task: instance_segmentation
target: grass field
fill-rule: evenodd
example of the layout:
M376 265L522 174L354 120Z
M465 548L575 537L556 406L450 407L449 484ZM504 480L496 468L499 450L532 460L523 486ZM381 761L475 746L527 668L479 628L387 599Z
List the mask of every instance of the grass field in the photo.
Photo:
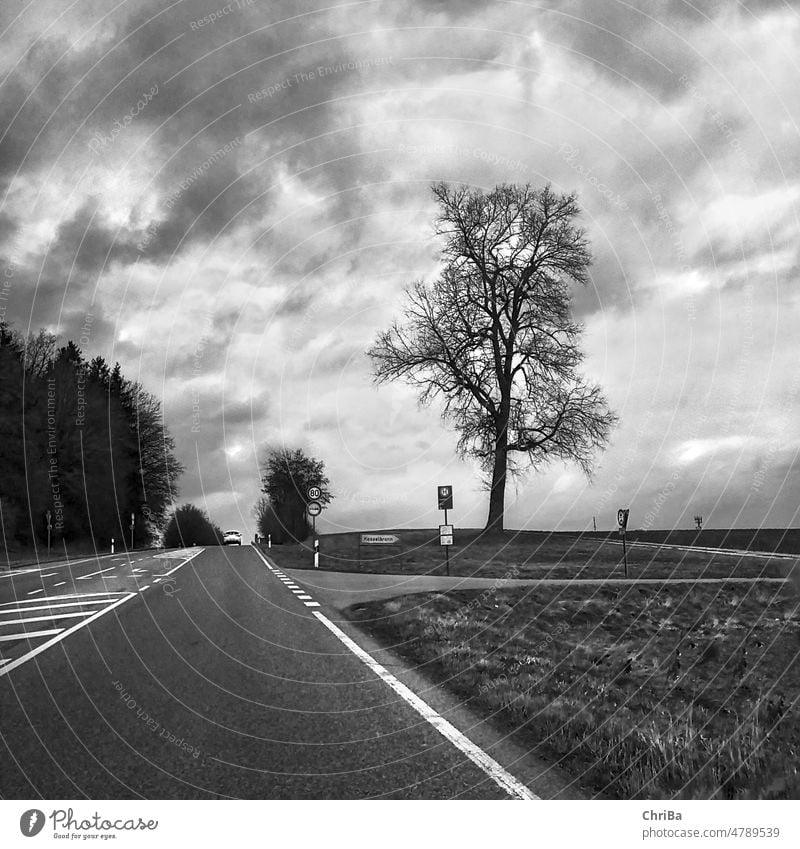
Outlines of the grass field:
M534 578L593 578L624 577L623 554L618 537L605 534L576 534L510 531L486 537L478 530L456 530L455 545L450 548L450 573L455 576ZM357 533L320 536L320 569L339 571L404 574L445 574L445 557L436 529L382 531L400 536L402 545L390 547L364 546L359 553ZM630 577L657 578L682 577L786 577L795 565L793 561L746 558L730 555L711 555L701 552L633 547L628 548L628 567ZM293 545L273 546L269 553L284 568L313 568L313 554L308 544L304 546Z
M513 730L530 749L589 782L601 794L621 798L800 798L798 707L800 692L800 610L795 586L721 584L684 588L538 587L421 594L351 607L348 616L507 732Z

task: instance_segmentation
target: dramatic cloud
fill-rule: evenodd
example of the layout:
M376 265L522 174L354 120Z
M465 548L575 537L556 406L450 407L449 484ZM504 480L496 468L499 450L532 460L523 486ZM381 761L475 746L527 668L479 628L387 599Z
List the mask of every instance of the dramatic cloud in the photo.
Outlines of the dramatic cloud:
M44 326L121 365L161 398L184 465L182 498L206 505L220 525L254 529L250 511L258 495L259 459L265 442L299 445L326 462L339 496L320 524L338 528L436 524L434 485L455 485L458 525L482 525L487 504L477 469L454 456L456 437L403 386L374 388L364 350L398 312L404 286L435 275L439 262L429 182L442 179L490 188L499 182L526 182L578 193L595 259L589 287L575 294L575 311L586 326L586 371L603 384L622 421L590 484L572 467L552 467L509 486L509 526L576 528L611 525L617 506L631 506L633 527L687 525L698 512L714 527L796 524L798 499L797 368L800 166L798 141L800 13L790 2L638 3L553 0L545 3L367 2L320 8L310 3L249 0L125 4L36 2L0 10L0 254L4 314L22 332Z

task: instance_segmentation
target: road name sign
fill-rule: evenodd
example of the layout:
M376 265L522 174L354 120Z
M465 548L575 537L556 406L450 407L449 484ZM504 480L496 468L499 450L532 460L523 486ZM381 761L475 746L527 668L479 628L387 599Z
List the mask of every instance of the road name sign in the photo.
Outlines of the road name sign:
M371 534L365 533L360 535L360 545L394 545L399 543L400 539L398 536L389 534Z
M321 491L320 487L316 486L310 486L307 491L307 496L310 501L317 501L321 496Z
M309 516L315 517L319 515L322 511L322 507L320 503L316 501L311 501L307 506L307 511Z

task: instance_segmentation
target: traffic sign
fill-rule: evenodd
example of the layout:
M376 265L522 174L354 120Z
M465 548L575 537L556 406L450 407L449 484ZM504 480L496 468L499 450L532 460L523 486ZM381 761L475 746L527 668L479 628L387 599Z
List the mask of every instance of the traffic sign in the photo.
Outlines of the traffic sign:
M437 487L438 508L442 510L448 510L453 509L453 491L452 486L447 485Z
M360 535L360 545L394 545L399 543L400 539L398 536L389 534L371 534L365 533Z
M316 486L310 486L307 491L307 496L310 501L316 501L320 498L322 493L320 487Z
M619 509L617 515L618 525L623 533L626 529L628 520L629 513L629 509Z
M322 511L322 507L320 503L316 501L312 501L308 503L307 508L308 515L315 517L319 515Z

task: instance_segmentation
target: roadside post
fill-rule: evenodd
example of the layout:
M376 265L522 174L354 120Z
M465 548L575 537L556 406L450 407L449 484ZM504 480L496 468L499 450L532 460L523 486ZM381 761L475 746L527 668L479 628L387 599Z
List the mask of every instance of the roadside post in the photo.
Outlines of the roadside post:
M307 489L307 495L309 500L307 504L307 513L312 519L312 535L314 539L314 567L319 569L319 541L316 535L316 518L322 511L322 505L318 500L322 494L320 487L313 485Z
M111 552L109 553L114 554L115 552L115 542L114 538L111 538Z
M268 537L268 547L270 550L272 546L271 537L271 533L269 533L267 539Z
M135 515L132 511L130 521L131 543L131 551L134 547L134 535L135 519Z
M51 549L51 531L52 527L51 518L52 515L49 509L46 511L47 533L47 542L48 556L50 555Z
M618 512L617 517L619 528L619 533L622 537L623 549L625 578L628 578L627 549L626 551L626 530L630 509L619 509Z
M437 489L438 508L444 511L444 524L439 526L440 534L440 546L444 546L446 554L446 571L448 576L450 576L449 556L449 548L453 543L453 526L448 524L447 510L453 510L453 490L451 485L440 485Z

